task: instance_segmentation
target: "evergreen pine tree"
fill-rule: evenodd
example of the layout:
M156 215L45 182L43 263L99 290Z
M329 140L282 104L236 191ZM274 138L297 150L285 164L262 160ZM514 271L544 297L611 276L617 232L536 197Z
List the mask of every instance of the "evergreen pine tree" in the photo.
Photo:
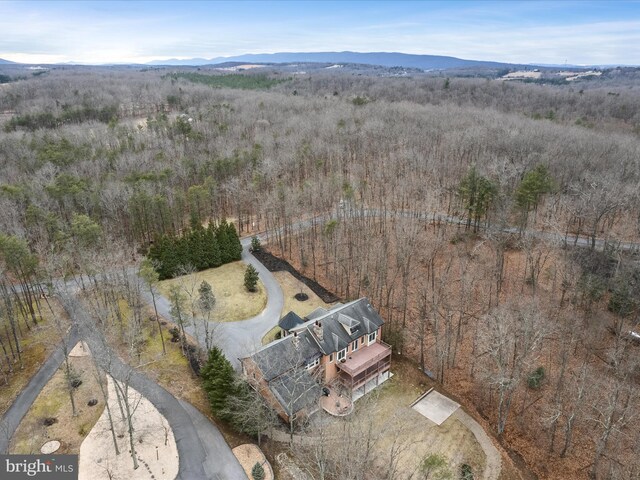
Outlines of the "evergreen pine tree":
M192 264L196 270L200 271L208 268L207 253L206 255L205 247L204 230L202 226L198 226L190 232L189 237L190 259Z
M262 466L259 462L256 462L251 471L251 475L253 479L254 480L264 480L265 476L265 472L263 467Z
M231 262L233 259L233 255L232 250L229 239L228 232L227 223L224 219L218 226L216 230L216 239L220 250L220 254L221 264L225 264Z
M206 230L204 234L204 246L206 254L207 260L207 264L209 268L213 268L217 267L221 265L221 255L218 242L217 243L215 232L215 227L211 223Z
M201 375L203 379L203 388L207 393L213 413L221 419L226 421L230 420L230 415L227 406L227 398L234 395L234 371L231 364L218 347L214 346L209 352L207 360L201 371Z
M259 275L258 271L252 265L248 265L245 272L244 279L244 285L246 289L250 292L255 292Z
M173 237L163 236L160 240L160 251L159 262L160 268L158 272L160 280L168 279L174 277L176 273L178 263L175 246L175 240Z
M191 259L188 236L185 233L183 236L178 238L174 238L175 251L176 263L176 270L174 276L180 268L185 268L189 266L193 266Z
M243 249L236 229L233 223L228 223L227 227L230 255L232 261L236 261L241 259Z

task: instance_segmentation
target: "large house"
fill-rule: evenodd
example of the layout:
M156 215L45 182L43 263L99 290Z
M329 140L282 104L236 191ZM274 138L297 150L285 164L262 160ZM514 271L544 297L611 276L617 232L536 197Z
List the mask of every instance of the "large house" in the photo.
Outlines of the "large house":
M252 385L287 423L303 415L309 415L316 410L323 385L335 386L339 384L353 396L362 395L388 377L392 348L381 340L381 328L384 322L366 297L346 304L339 304L327 310L320 307L303 319L291 311L279 321L279 325L283 332L284 337L265 346L249 357L240 359L244 373Z

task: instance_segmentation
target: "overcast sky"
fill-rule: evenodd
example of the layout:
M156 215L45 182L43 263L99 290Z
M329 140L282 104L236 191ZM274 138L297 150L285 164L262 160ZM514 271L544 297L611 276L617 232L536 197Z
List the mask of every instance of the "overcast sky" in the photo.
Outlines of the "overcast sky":
M449 55L469 59L521 63L620 64L640 64L640 2L531 1L525 2L504 1L500 2L481 1L341 2L253 2L247 1L225 2L104 2L0 1L0 58L29 63L81 62L86 63L139 62L172 58L210 58L248 53L335 51L349 50L362 52L387 51L421 54Z

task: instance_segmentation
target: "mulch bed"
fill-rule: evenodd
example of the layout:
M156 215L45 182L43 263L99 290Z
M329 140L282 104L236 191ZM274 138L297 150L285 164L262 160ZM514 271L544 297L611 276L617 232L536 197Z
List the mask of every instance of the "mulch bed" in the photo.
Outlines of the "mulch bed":
M291 265L286 261L273 255L262 247L259 251L252 253L270 272L285 271L289 272L297 279L303 283L308 287L326 303L333 303L341 300L335 294L329 291L313 280L303 275L299 272Z

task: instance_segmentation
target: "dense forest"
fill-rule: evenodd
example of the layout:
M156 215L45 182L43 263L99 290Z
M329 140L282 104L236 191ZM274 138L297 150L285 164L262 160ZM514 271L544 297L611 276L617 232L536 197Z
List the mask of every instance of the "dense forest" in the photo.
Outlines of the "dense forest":
M172 277L183 260L204 269L239 257L236 233L269 230L267 247L346 300L367 294L387 320L385 338L485 417L507 448L518 453L540 478L639 478L639 347L628 333L637 329L640 312L640 267L631 242L640 242L640 93L634 72L610 72L602 78L563 85L526 84L488 79L423 76L388 78L332 72L290 76L271 69L259 74L219 75L203 70L59 67L0 85L0 255L3 260L0 338L7 345L2 362L3 374L14 365L9 347L37 318L30 296L40 298L42 279L127 265L150 253L158 259L170 249L173 258L161 278ZM201 245L203 238L216 238L216 251L194 254L189 245ZM296 228L301 219L311 219L309 229Z

